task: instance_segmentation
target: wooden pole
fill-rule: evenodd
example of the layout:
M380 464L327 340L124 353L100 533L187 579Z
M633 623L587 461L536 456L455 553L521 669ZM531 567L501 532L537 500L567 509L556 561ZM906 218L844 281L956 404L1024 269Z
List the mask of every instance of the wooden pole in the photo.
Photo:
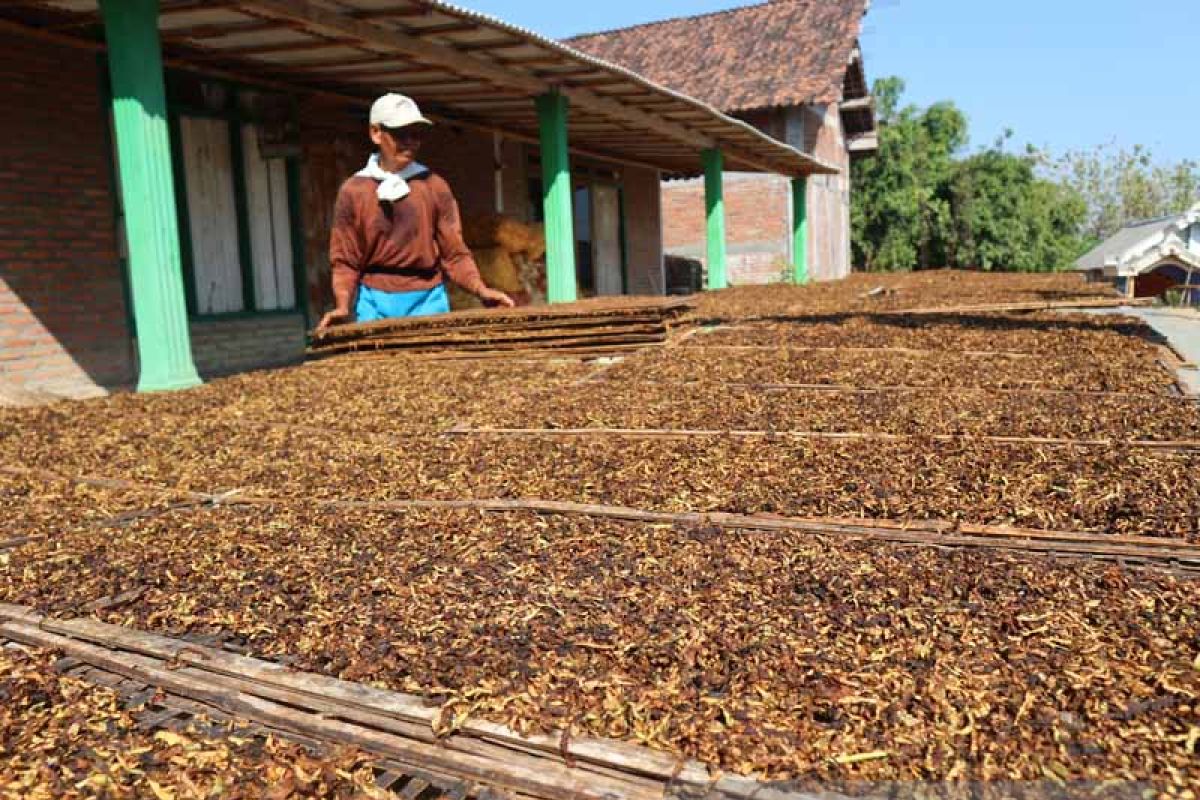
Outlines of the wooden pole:
M566 303L575 301L577 297L575 254L575 239L573 227L572 192L568 148L568 100L556 91L537 97L540 127L547 272L547 295L550 303Z
M708 149L703 152L703 163L705 175L705 196L707 227L707 262L708 277L707 286L711 291L727 288L726 243L725 214L723 195L723 156L720 150Z
M157 0L101 0L108 46L120 183L128 248L129 273L140 365L138 390L145 392L187 388L201 383L192 358L183 280L161 51L157 28L158 10Z

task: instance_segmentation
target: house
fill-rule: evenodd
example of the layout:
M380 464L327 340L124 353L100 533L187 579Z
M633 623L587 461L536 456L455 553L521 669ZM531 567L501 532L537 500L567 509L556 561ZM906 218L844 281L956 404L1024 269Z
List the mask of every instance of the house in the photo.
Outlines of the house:
M349 0L315 3L298 0L31 0L0 4L0 72L4 77L0 218L0 384L76 396L124 386L161 390L190 386L209 376L300 361L310 326L330 304L327 251L333 200L339 187L367 158L366 115L371 99L388 90L409 93L439 123L421 158L449 178L466 219L497 213L545 223L549 301L568 301L580 295L664 292L660 188L661 176L697 176L716 157L740 171L775 173L795 180L840 169L688 96L505 22L435 0Z
M1113 282L1119 290L1131 297L1155 297L1177 287L1194 287L1183 290L1185 303L1200 304L1200 202L1186 212L1129 224L1078 260L1075 269L1086 274L1090 280Z
M748 174L730 167L724 197L728 242L727 281L736 284L769 282L785 276L823 280L842 278L850 272L850 162L877 150L875 118L858 40L870 0L775 0L752 6L580 36L565 41L573 47L638 72L653 81L699 99L839 168L795 186L779 176ZM668 180L663 186L664 245L668 254L709 259L704 234L704 185L699 179ZM796 220L803 218L805 209L812 234L796 258Z

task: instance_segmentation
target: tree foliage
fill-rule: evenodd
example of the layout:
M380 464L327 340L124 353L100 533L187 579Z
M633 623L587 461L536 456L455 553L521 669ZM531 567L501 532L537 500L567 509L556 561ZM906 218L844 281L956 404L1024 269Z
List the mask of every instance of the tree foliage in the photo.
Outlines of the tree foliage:
M1150 150L1140 145L1128 149L1109 144L1089 149L1070 151L1057 157L1045 150L1035 152L1041 171L1059 183L1070 188L1084 199L1087 213L1080 233L1090 242L1100 242L1130 222L1181 213L1200 201L1200 163L1191 160L1169 165L1156 163Z
M953 228L947 241L950 265L983 269L1031 272L1058 269L1068 266L1086 249L1078 231L1087 209L1083 200L1073 189L1036 177L1034 157L1005 153L999 141L996 146L956 163L949 187Z
M963 152L969 137L967 117L950 101L923 108L901 103L905 82L895 77L878 80L874 88L879 125L879 151L853 164L852 238L856 264L871 270L905 270L943 266L991 270L1044 271L1068 268L1085 250L1129 221L1182 211L1200 199L1200 165L1190 161L1171 166L1156 165L1147 149L1119 150L1108 148L1071 152L1058 157L1032 148L1021 154L1007 150L1011 131L986 148L971 155Z
M943 253L950 216L948 181L952 173L953 156L967 141L967 120L952 103L939 103L921 111L913 106L899 107L905 83L899 78L884 78L875 83L874 91L880 122L880 144L877 156L856 162L853 168L852 230L856 261L870 269L910 269L921 263L934 263Z

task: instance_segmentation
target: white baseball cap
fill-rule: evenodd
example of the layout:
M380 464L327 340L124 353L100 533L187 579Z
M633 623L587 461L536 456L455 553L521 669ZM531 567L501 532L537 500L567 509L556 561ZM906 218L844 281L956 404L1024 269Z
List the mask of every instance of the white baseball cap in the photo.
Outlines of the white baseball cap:
M370 113L370 124L383 126L389 128L400 128L417 123L429 125L434 124L424 117L416 103L409 97L395 93L390 93L380 97L373 103Z

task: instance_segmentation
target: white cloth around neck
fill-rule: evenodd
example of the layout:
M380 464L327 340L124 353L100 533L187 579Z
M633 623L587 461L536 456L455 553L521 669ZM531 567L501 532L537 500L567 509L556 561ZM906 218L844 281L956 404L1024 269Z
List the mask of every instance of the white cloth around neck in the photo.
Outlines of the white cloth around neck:
M399 172L394 173L386 171L379 165L379 154L372 154L366 166L356 174L356 177L366 177L378 181L377 196L381 201L390 202L396 202L402 200L410 194L409 180L421 174L428 172L428 168L418 162L413 162Z

